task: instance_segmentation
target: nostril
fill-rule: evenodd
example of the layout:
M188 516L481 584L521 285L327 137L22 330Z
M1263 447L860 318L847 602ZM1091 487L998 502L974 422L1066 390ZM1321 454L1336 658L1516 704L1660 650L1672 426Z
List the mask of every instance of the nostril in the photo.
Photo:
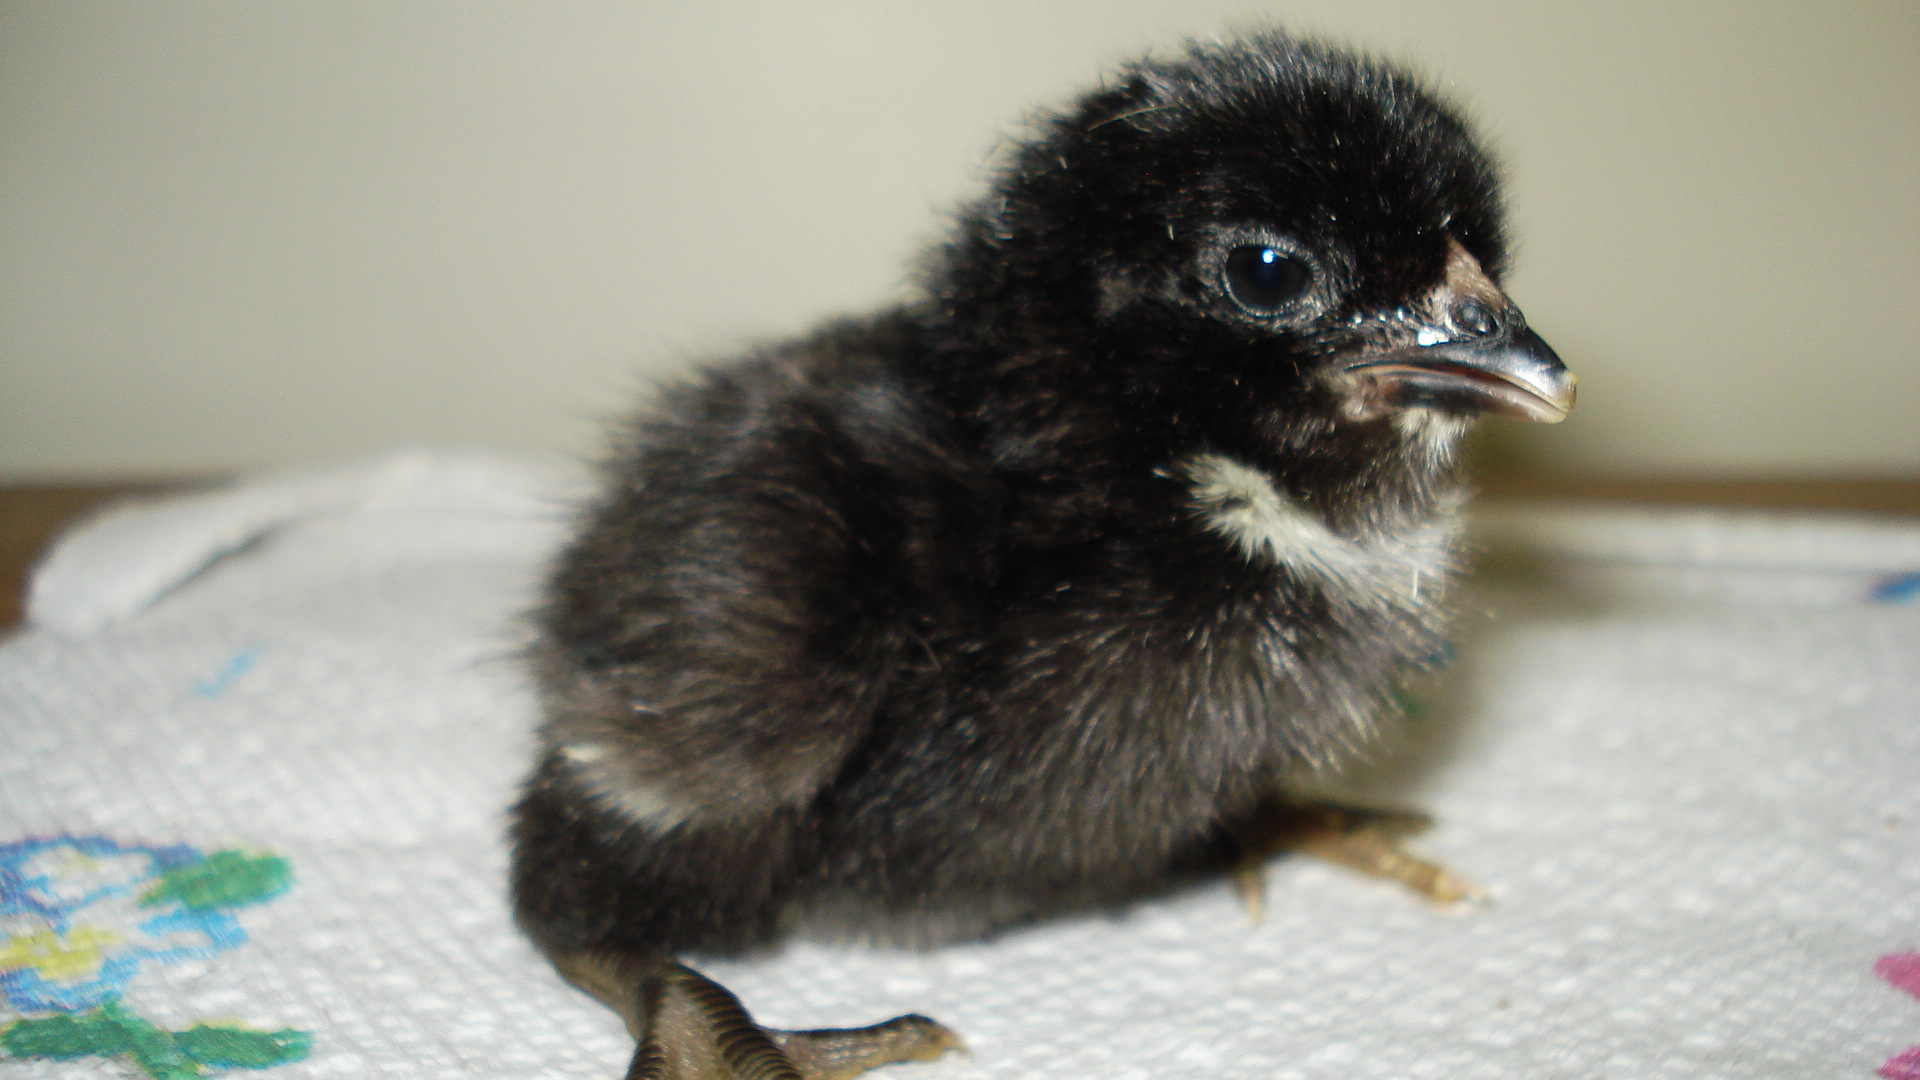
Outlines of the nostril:
M1499 321L1492 311L1477 300L1463 299L1453 305L1449 313L1452 324L1460 332L1478 337L1493 334L1499 327Z

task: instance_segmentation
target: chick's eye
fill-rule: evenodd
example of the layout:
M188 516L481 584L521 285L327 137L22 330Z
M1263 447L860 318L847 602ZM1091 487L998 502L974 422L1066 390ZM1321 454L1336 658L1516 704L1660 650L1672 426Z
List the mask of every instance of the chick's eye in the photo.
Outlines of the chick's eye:
M1237 303L1255 315L1272 315L1305 294L1311 282L1311 271L1304 261L1266 245L1253 244L1236 247L1228 254L1225 264L1225 277L1228 290Z

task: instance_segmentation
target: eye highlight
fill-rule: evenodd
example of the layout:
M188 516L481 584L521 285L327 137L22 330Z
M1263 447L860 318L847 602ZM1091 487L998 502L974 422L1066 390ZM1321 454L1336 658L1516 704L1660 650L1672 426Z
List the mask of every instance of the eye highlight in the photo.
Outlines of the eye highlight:
M1307 293L1312 281L1312 270L1306 262L1275 247L1263 244L1247 244L1233 248L1227 255L1224 266L1224 278L1229 293L1238 304L1251 313L1264 316L1276 314Z

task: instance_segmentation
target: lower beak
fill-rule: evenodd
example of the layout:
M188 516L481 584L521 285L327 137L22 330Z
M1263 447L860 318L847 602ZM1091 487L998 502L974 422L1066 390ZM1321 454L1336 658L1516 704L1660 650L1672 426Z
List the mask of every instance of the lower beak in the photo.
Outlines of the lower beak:
M1357 410L1365 415L1418 407L1473 413L1488 412L1544 423L1557 423L1566 418L1575 403L1576 380L1553 351L1532 329L1521 328L1517 332L1432 345L1399 348L1354 358L1341 369L1343 381L1350 381Z

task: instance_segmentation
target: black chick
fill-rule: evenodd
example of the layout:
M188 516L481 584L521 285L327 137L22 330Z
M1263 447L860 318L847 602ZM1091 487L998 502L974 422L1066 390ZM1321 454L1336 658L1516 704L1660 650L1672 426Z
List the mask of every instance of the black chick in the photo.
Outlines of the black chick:
M1472 418L1487 411L1556 422L1573 404L1573 379L1496 285L1506 264L1495 170L1458 115L1401 70L1273 32L1137 64L1037 127L928 262L915 302L717 365L622 432L599 500L553 572L534 658L545 701L544 754L516 811L514 897L521 923L568 977L621 1012L640 1044L629 1077L836 1077L943 1050L953 1036L920 1016L847 1033L762 1030L727 992L672 957L750 951L794 931L923 943L988 932L1065 910L1123 902L1284 847L1313 847L1446 896L1456 885L1380 839L1402 822L1289 799L1280 778L1367 740L1397 675L1438 649L1457 521L1456 445Z

